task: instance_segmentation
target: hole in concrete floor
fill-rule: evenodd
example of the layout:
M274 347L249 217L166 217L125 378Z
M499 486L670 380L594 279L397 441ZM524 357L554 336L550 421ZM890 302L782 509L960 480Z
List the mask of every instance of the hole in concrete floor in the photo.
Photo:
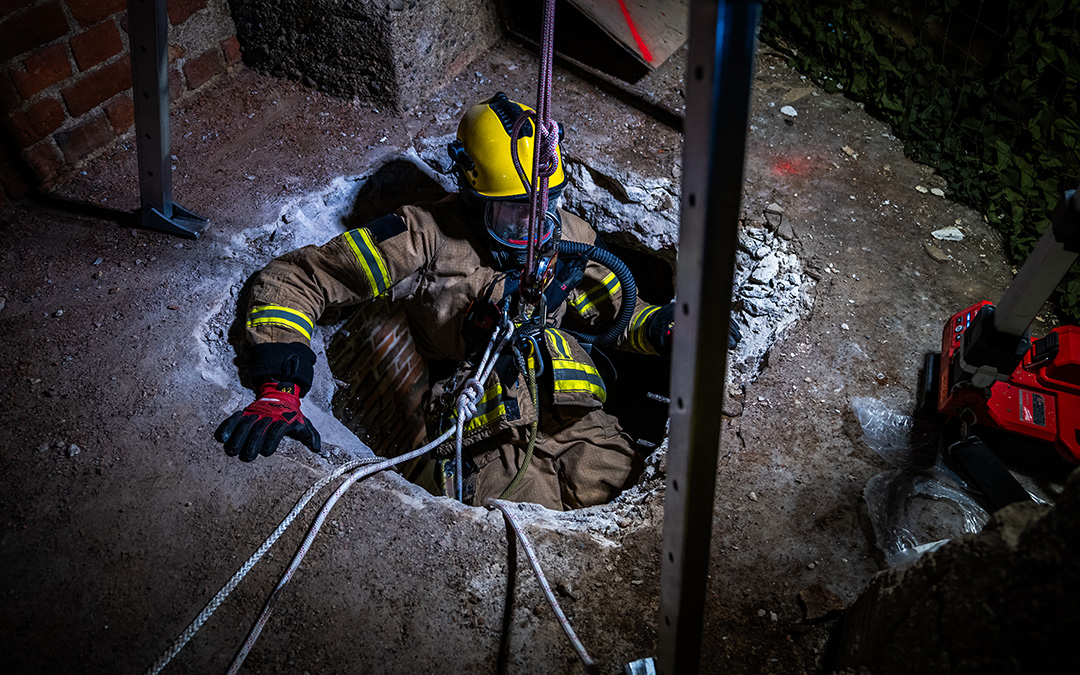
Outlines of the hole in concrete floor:
M749 217L740 229L735 278L735 317L743 333L743 340L729 357L729 395L723 410L726 415L741 414L743 388L755 379L774 344L797 319L811 309L814 277L806 272L797 252L797 242L778 223L754 222ZM361 225L408 202L441 197L452 184L423 163L446 139L418 139L419 157L411 149L361 176L339 178L326 190L306 195L282 208L282 220L291 227L284 228L278 223L255 229L248 246L257 246L252 265L308 243L321 244L345 229ZM407 322L402 315L396 316L386 307L375 303L347 317L338 317L340 331L328 340L328 353L345 349L334 345L349 336L372 335L372 327L379 327L379 343L390 363L401 366L405 383L377 402L364 403L361 396L338 390L331 404L339 418L381 455L414 448L423 438L422 399L427 386L426 364L406 348ZM666 428L669 363L607 349L609 364L602 356L596 359L598 367L618 372L620 379L605 371L612 397L607 409L622 420L632 438L641 439L643 455L655 444L662 447L650 456L642 487L633 498L662 489L662 481L654 480L666 449L662 446ZM628 264L638 280L642 297L656 305L669 301L674 293L671 265L658 255L637 250L646 246L638 241L612 242L613 236L604 236L609 247ZM385 394L391 386L373 370L357 386ZM354 353L340 357L334 371L360 366ZM811 349L811 345L794 345L795 349ZM676 405L683 410L687 402L679 400ZM394 425L390 417L406 420Z
M456 363L424 360L416 347L404 309L378 301L354 309L329 343L326 354L335 378L344 383L333 397L333 413L378 455L394 457L424 444L429 440L425 420L431 385L453 373ZM605 410L617 418L644 458L661 445L666 431L670 361L618 350L594 348L593 357L609 392ZM651 302L661 305L671 299L671 266L659 258L611 245L612 253L622 258L646 292L642 294ZM402 466L401 475L423 486L431 482L427 474L430 464L424 459Z

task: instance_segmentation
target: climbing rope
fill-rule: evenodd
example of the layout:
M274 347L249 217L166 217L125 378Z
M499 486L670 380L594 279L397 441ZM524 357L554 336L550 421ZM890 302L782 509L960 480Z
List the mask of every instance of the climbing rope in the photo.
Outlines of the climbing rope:
M523 111L513 125L511 136L511 156L522 184L528 191L530 205L525 267L520 287L527 293L536 293L539 240L539 224L547 215L549 178L556 171L558 164L557 146L559 131L557 123L551 118L551 104L555 0L545 0L544 7L536 111ZM533 180L529 180L518 155L518 140L522 137L525 124L531 120L535 131L532 172Z
M509 341L514 329L512 322L507 319L493 334L477 370L478 377L468 383L478 382L480 386L466 386L458 400L458 425L423 447L393 459L367 458L353 460L343 465L311 486L261 546L219 591L165 652L146 670L146 675L158 675L203 626L228 596L295 520L311 499L327 485L346 473L365 465L373 465L356 471L342 483L324 505L291 563L265 604L263 612L255 623L228 672L235 673L243 662L272 612L274 601L295 572L330 511L344 492L359 480L425 454L446 441L457 432L459 449L464 418L475 415L476 404L483 392L482 383L487 381L494 367L497 355Z
M512 321L506 312L502 312L502 321L494 333L476 370L479 377L467 380L457 400L458 409L455 444L455 494L459 502L464 502L463 487L463 448L464 426L467 418L473 418L477 412L477 405L484 393L483 383L488 379L497 359L495 358L510 341L515 329Z
M268 598L259 617L253 625L247 637L227 671L228 675L235 675L257 640L272 613L276 599L295 573L333 507L344 493L359 480L396 465L424 455L436 446L449 439L454 430L448 431L428 445L390 460L357 471L342 483L325 503L309 530L307 535L292 560L289 566Z
M573 647L579 658L587 669L593 668L595 664L583 646L562 610L542 570L538 559L529 539L525 536L524 532L511 513L508 503L497 499L489 498L483 503L487 506L499 508L524 549L531 566L538 579L544 594L563 630Z
M528 391L538 418L529 424L529 434L527 446L520 466L511 482L499 496L499 499L509 499L519 486L531 462L538 433L539 419L539 404L536 380L537 374L531 359L527 360L521 355L520 350L514 349L519 369L527 373ZM531 338L530 342L534 349L534 356L542 364L542 360L536 340Z
M212 615L228 596L288 528L311 499L327 485L345 473L363 465L379 462L381 458L363 458L348 462L315 483L304 493L290 512L259 548L218 592L198 615L146 672L146 675L157 675L183 648Z

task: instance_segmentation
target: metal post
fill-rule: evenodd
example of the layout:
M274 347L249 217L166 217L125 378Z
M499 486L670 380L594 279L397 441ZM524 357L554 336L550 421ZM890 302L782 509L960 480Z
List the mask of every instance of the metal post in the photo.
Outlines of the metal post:
M167 65L167 27L166 0L128 0L128 17L130 29L130 45L141 204L141 220L143 227L193 239L197 238L207 226L207 219L195 215L172 202L169 121L169 95Z
M753 65L754 42L760 4L749 0L696 0L691 4L688 67L686 71L687 111L685 125L681 221L671 384L670 434L667 466L658 645L659 675L691 675L698 672L713 520L714 495L721 430L721 409L726 375L727 341L745 153L746 130Z
M1080 199L1078 190L1068 190L1053 216L1051 225L1042 236L1010 286L997 304L995 314L995 330L1017 336L1025 335L1034 318L1077 259L1080 240Z

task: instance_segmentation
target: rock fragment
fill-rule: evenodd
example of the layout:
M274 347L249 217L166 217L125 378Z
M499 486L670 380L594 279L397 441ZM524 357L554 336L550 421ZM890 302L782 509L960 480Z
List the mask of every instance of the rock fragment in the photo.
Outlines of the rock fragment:
M819 584L814 584L799 592L798 597L804 609L804 621L810 623L833 618L845 609L845 605L841 598L831 591Z
M929 256L938 263L942 263L949 260L949 256L937 246L929 243L924 243L924 247Z

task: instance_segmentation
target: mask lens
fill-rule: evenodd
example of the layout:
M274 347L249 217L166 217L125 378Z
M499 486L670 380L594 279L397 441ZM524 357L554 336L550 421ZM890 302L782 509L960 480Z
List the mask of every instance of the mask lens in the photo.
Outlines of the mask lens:
M529 204L514 202L489 202L485 211L485 219L487 228L498 241L510 247L518 249L525 249L528 241ZM554 219L546 216L539 225L541 243L546 242L551 236L554 226Z

